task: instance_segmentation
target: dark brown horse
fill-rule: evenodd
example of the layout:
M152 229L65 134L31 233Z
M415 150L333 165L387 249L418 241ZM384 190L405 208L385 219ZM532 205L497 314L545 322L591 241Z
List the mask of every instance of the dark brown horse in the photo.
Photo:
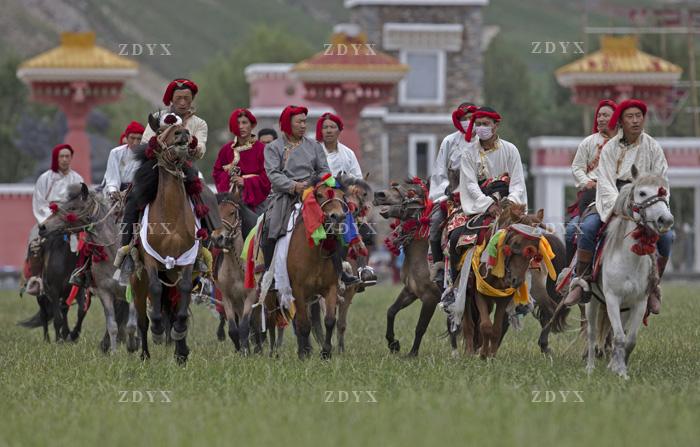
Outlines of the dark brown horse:
M422 184L412 179L406 181L402 184L395 183L388 190L374 192L374 205L379 207L379 214L386 219L393 218L398 220L400 227L408 222L413 222L410 226L416 229L401 234L397 243L403 247L405 257L401 272L401 278L404 286L396 299L387 312L387 323L386 338L390 352L395 353L400 352L400 342L395 338L394 329L394 320L399 311L413 303L416 299L420 299L422 305L419 319L416 326L414 340L408 356L417 356L422 339L433 315L436 307L440 300L441 292L435 283L431 281L427 254L429 245L427 232L421 235L421 227L426 224L419 222L420 216L426 212L426 203L427 191Z

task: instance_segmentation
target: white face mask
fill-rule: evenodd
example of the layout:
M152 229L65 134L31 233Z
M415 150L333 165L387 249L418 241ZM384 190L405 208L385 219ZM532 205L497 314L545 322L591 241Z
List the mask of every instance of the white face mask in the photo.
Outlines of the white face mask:
M493 129L489 126L479 126L475 128L475 132L477 136L478 136L480 140L489 140L493 135Z

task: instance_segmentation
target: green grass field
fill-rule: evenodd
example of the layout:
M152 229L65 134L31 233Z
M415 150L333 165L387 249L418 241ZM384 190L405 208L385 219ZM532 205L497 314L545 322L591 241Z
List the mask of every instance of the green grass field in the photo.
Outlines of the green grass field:
M233 352L231 341L218 342L215 337L216 320L206 308L195 308L190 340L191 356L186 369L175 365L171 347L151 346L152 360L144 363L121 347L115 356L102 355L97 346L105 327L101 306L97 301L86 318L84 333L76 344L44 344L39 330L28 331L14 324L36 312L35 301L7 291L0 293L0 445L224 445L378 445L387 446L522 445L563 446L576 445L697 446L700 438L700 357L697 284L666 283L664 310L641 334L630 364L630 380L623 381L612 375L601 361L593 375L587 378L579 356L583 343L571 344L575 331L552 337L555 354L551 361L539 354L536 342L538 323L528 316L523 332L509 332L496 359L488 363L475 358L451 359L447 341L438 337L444 326L444 314L436 312L417 360L389 354L384 339L386 310L398 289L380 286L356 298L351 310L346 353L321 362L316 345L313 359L301 363L295 355L295 338L288 332L280 359L257 356L242 358ZM404 351L410 346L419 308L416 303L397 317L397 333ZM157 392L150 403L146 391L166 391L170 404ZM564 402L560 392L571 391ZM121 402L124 390L130 402ZM556 402L544 402L555 393Z

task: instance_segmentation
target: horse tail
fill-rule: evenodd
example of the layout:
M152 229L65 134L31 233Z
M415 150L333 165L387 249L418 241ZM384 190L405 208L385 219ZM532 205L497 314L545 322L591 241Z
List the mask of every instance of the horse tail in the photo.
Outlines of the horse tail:
M42 316L42 312L41 308L38 312L31 317L27 319L18 321L16 325L26 328L31 329L43 326L45 322ZM53 311L50 305L47 309L46 324L53 319Z

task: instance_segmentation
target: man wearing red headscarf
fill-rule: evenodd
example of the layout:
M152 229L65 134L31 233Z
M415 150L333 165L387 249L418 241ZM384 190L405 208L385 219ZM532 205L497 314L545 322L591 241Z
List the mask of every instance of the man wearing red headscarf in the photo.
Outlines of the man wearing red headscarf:
M431 277L441 290L444 289L444 255L441 242L443 226L446 216L442 204L448 197L446 191L449 185L448 170L458 170L461 156L461 151L466 145L460 143L464 138L465 128L468 124L472 114L477 108L472 102L463 102L452 114L455 131L444 138L440 146L430 179L429 197L435 205L432 209L430 227L430 234L429 238L433 264L431 268Z
M38 226L51 215L50 203L65 200L68 186L75 183L82 183L84 178L70 167L74 152L73 148L67 144L59 144L53 148L51 156L51 165L50 169L41 174L37 180L32 199L32 208L37 224L30 230L28 255L25 266L24 277L28 279L26 286L27 294L38 295L41 288L41 245L38 233Z
M605 99L600 101L595 112L594 119L593 133L584 139L579 145L571 167L575 178L578 191L576 203L568 207L572 217L567 225L566 230L567 260L570 261L574 254L574 237L580 218L581 213L595 200L596 188L596 170L602 149L609 139L617 133L617 127L611 129L607 126L617 105L613 100Z
M228 142L222 146L218 154L212 173L218 192L229 192L232 185L231 181L243 189L242 197L245 204L259 215L264 209L264 202L270 191L270 183L264 169L264 146L252 132L258 122L255 117L248 109L237 109L232 112L229 121L229 129L234 136L233 140Z
M668 165L663 150L657 141L644 131L644 126L647 107L643 100L629 99L620 103L616 108L607 126L613 131L619 123L621 130L607 142L601 152L599 164L597 168L597 187L595 201L595 212L586 215L581 222L581 234L578 241L576 273L576 278L571 282L570 291L565 300L567 306L590 300L590 287L588 283L590 276L597 236L603 224L611 218L614 206L621 187L633 180L632 169L634 165L640 175L655 175L667 178ZM671 250L674 234L672 230L660 235L657 244L657 268L660 279L663 275ZM648 299L648 311L655 314L659 313L661 296L657 286L651 290ZM666 198L670 200L670 191L665 191Z
M310 185L309 181L312 177L331 173L323 147L316 141L306 137L308 108L299 106L286 106L280 117L279 123L283 136L265 146L265 169L272 186L272 193L270 197L263 230L262 245L266 271L272 262L277 240L287 233L287 226L294 204L303 191ZM339 271L345 284L358 284L360 279Z
M172 112L179 116L183 121L185 128L189 131L191 135L197 138L197 151L196 158L201 159L204 155L206 151L206 144L208 136L208 127L206 122L201 118L195 115L195 109L193 102L198 92L198 87L192 80L181 78L170 82L166 88L162 101L167 108L160 113ZM148 126L143 133L142 140L143 143L148 143L151 137L155 135L155 131Z
M328 112L321 115L316 126L316 140L321 143L325 151L328 163L334 176L336 176L342 172L356 178L362 178L362 172L360 166L353 150L343 144L339 140L339 136L343 129L343 122L340 116Z
M127 189L133 180L134 174L139 166L139 164L134 155L134 149L139 146L145 129L143 125L133 120L126 128L123 134L126 142L110 151L104 177L104 194L116 201L119 196L119 192Z

